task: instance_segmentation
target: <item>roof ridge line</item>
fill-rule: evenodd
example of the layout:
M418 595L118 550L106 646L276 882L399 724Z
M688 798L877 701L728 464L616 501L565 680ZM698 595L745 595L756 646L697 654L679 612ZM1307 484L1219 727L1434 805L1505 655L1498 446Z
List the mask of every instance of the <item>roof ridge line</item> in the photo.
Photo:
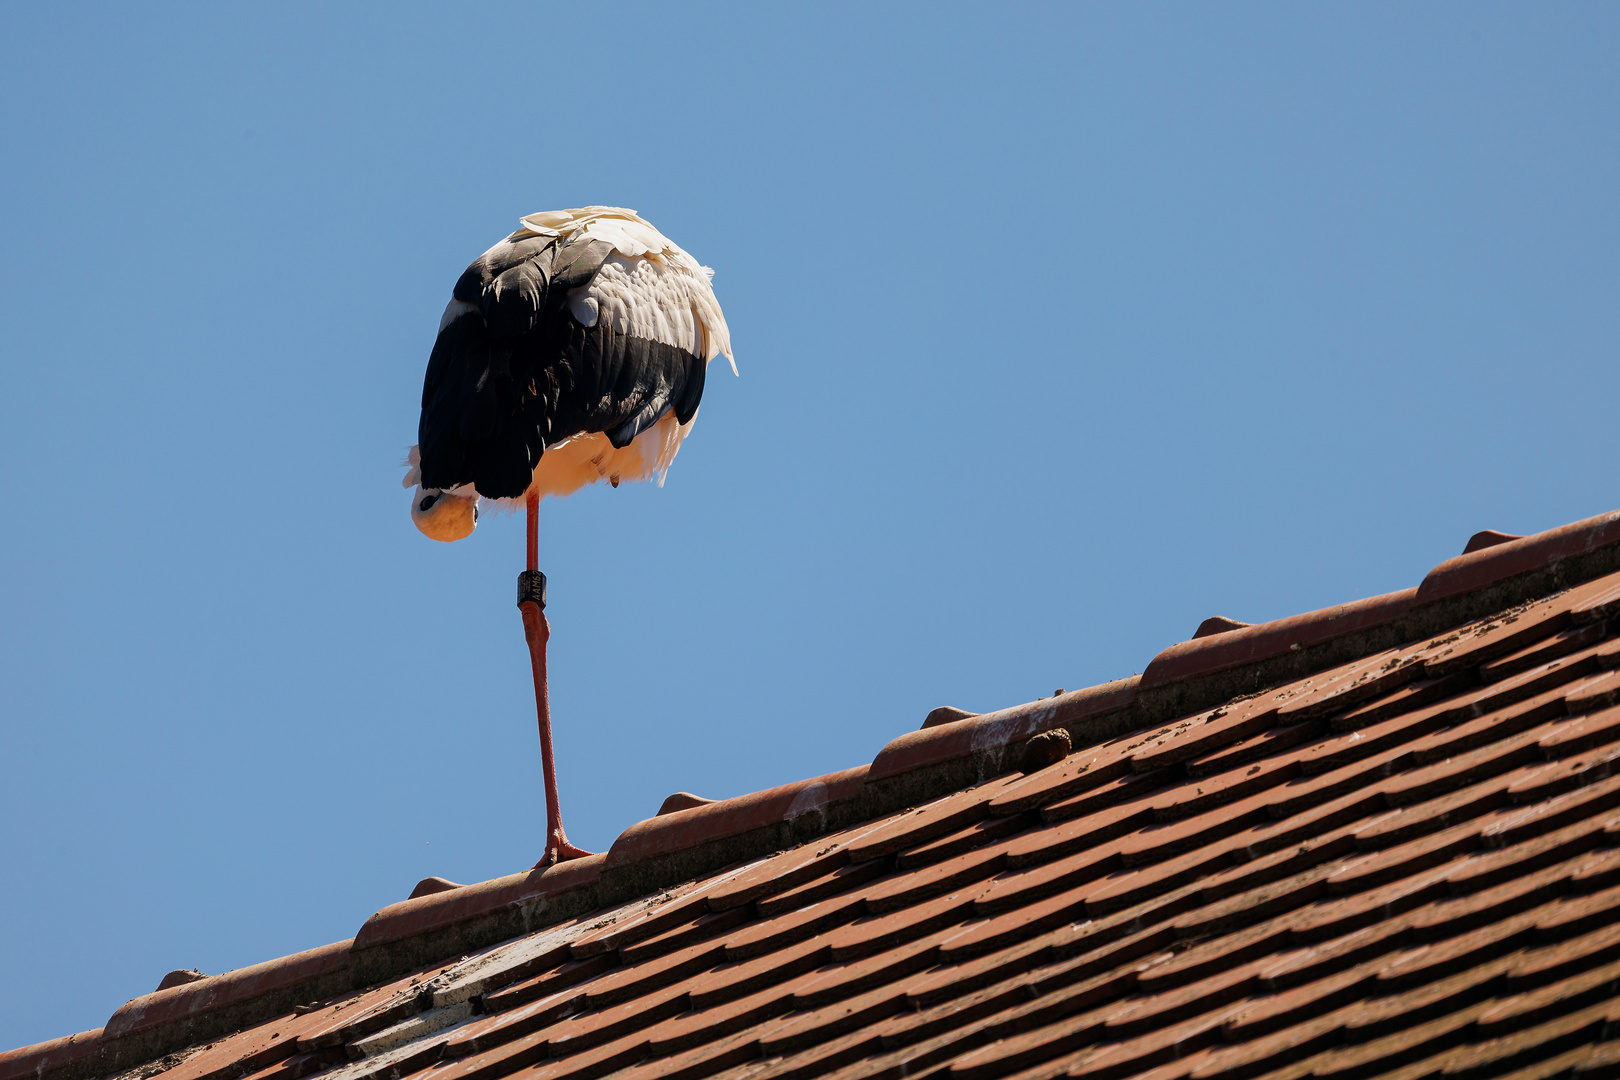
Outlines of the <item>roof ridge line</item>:
M1620 510L1481 548L1435 565L1419 586L1181 642L1155 655L1143 674L903 734L887 743L869 764L647 819L624 830L607 853L398 902L375 912L351 940L281 957L133 999L116 1011L105 1027L0 1053L0 1080L102 1075L272 1016L304 1001L371 985L604 906L634 898L974 784L1005 770L1007 752L1039 732L1064 727L1077 747L1092 744L1457 625L1620 569Z

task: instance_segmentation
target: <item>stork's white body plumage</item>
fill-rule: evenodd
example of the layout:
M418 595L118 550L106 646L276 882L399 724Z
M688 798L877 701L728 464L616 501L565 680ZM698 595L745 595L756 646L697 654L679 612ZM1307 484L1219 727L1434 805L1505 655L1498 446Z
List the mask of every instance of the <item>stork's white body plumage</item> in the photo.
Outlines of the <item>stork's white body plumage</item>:
M526 242L549 237L563 243L602 242L612 249L586 285L567 290L566 312L581 329L610 328L615 335L673 346L707 364L723 353L736 373L729 331L711 284L713 273L632 210L595 206L533 214L520 219L521 229L488 250L480 261L502 266L509 251ZM604 431L582 431L545 445L533 467L531 488L519 495L491 495L472 481L441 489L421 486L420 447L411 447L404 487L417 489L412 498L413 516L428 535L443 539L457 539L471 528L434 529L433 525L449 525L458 511L463 522L477 519L455 503L481 501L501 509L516 509L532 491L542 498L565 496L596 482L656 481L660 485L696 418L695 413L683 424L671 409L625 444L617 447ZM441 335L459 320L483 318L479 303L453 298L446 307L439 327ZM419 509L424 498L439 494L449 498L433 499L428 513Z

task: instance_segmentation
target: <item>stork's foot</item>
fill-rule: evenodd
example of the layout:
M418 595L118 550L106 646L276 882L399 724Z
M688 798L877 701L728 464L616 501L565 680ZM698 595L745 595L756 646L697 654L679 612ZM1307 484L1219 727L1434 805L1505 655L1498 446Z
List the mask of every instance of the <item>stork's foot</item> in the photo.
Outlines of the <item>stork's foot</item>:
M542 869L559 862L588 856L595 854L570 843L560 827L551 832L543 858L535 865L534 869Z

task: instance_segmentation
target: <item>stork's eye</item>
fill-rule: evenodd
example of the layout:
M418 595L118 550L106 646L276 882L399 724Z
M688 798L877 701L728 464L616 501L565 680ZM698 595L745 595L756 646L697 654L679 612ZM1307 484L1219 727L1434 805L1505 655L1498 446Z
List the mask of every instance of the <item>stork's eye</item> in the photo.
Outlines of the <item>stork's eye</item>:
M426 512L433 506L439 497L436 493L424 497L419 505L419 511Z
M473 511L473 517L475 525L479 518L479 512L478 507L474 504Z

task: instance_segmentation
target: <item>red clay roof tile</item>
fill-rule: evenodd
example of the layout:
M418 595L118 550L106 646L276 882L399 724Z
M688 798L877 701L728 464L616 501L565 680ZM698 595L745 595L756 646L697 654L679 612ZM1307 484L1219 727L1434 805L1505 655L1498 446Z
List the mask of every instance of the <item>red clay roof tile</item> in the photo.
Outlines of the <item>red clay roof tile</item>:
M75 1080L137 1066L182 1080L324 1080L597 1077L751 1080L917 1076L1190 1076L1475 1074L1620 1062L1620 1047L1595 1042L1620 1015L1620 670L1620 514L1493 545L1438 566L1418 589L1183 643L1157 656L1145 676L904 734L867 766L735 799L689 806L630 827L607 855L414 898L378 912L354 941L174 988L131 1002L102 1033L0 1055L0 1080ZM1076 748L1066 759L1027 775L1017 772L1024 739L1060 726ZM1222 685L1246 695L1218 705L1207 696ZM183 1037L198 1045L157 1061ZM292 1013L304 994L319 1007Z

